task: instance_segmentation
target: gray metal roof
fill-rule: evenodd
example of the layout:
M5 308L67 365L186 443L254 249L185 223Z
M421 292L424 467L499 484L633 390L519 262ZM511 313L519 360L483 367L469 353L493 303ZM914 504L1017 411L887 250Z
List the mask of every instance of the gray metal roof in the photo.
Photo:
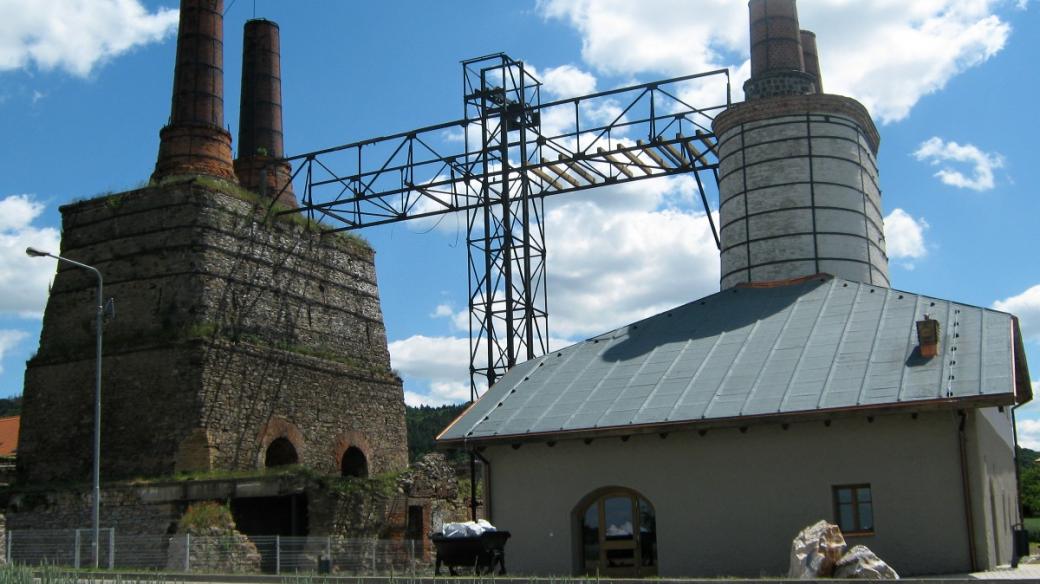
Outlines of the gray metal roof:
M442 442L501 439L513 437L692 423L849 409L905 405L921 406L923 402L958 403L970 398L989 403L1014 403L1016 386L1016 356L1025 369L1017 321L1009 314L822 275L778 287L735 287L515 366L437 438ZM915 322L927 314L941 323L940 355L927 359L919 355ZM1020 401L1029 389L1018 384Z

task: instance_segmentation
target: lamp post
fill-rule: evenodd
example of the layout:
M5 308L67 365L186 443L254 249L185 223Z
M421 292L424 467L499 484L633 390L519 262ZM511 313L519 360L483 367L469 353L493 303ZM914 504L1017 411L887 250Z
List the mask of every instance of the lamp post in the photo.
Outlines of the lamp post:
M95 568L99 568L99 520L100 498L100 445L101 411L102 343L103 317L104 313L103 298L103 280L101 272L95 267L47 252L28 247L25 253L31 257L50 257L86 270L93 272L97 279L96 341L96 359L94 433L93 478L93 498L92 521L93 541L92 545L93 563Z

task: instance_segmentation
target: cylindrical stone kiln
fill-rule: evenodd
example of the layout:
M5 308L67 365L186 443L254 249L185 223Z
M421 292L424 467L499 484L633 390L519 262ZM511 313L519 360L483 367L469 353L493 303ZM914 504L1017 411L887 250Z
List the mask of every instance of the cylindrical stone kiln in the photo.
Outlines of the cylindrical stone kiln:
M864 107L850 98L831 95L808 95L769 99L741 104L718 116L713 127L718 138L721 240L721 287L725 289L742 282L779 280L826 272L843 278L885 286L889 284L876 156L879 135Z
M786 69L804 61L803 45L799 43L797 58L787 51L812 34L800 33L793 0L751 0L752 30L752 76L744 86L758 91L746 94L746 101L735 105L715 118L713 129L718 139L721 241L721 287L725 289L740 283L782 280L824 272L848 279L888 287L889 283L877 162L879 136L866 108L851 98L817 93L814 81L820 74ZM778 52L776 43L758 40L779 35L785 37ZM815 68L815 41L809 49ZM762 22L769 18L781 20L783 25ZM805 75L810 83L798 85ZM778 33L762 33L762 27Z
M181 0L171 115L169 122L160 132L160 147L153 180L180 174L204 174L234 180L231 151L231 136L224 127L223 114L223 0Z
M235 161L235 170L243 187L275 197L285 205L296 207L297 203L292 191L290 164L280 161L284 156L282 114L280 51L280 36L278 24L268 20L256 19L245 22L244 32L242 80L238 144L238 156Z

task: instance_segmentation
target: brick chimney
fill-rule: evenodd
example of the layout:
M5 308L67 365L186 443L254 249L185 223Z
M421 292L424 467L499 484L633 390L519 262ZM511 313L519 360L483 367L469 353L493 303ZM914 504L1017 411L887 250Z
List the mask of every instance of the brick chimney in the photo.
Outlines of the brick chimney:
M800 30L800 37L803 54L804 68L805 72L813 77L816 93L824 93L822 83L816 39L815 33L807 30Z
M817 93L813 83L813 76L806 72L802 42L795 0L749 0L751 48L751 76L744 86L746 100L787 95L801 95Z
M280 59L280 35L278 25L272 21L258 19L246 21L244 29L243 59L238 144L238 156L233 165L242 187L273 197L286 206L296 207L297 203L292 190L290 164L279 160L284 157L281 94Z
M171 115L169 122L160 132L160 146L153 181L176 175L207 175L235 181L231 157L231 134L224 128L223 111L223 0L181 0Z
M732 105L713 120L712 128L718 138L721 259L721 288L802 278L822 273L882 287L890 286L877 158L880 137L867 110L853 98L822 93L815 34L800 30L795 0L750 0L751 77L744 85L746 101Z

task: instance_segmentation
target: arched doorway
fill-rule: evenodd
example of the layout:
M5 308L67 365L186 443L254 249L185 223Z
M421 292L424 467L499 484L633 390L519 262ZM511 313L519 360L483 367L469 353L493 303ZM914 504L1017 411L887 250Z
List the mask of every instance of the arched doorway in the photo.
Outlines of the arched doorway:
M656 523L654 509L650 502L631 489L611 488L598 491L585 498L577 509L581 541L581 569L584 574L617 577L636 577L655 576L657 571Z
M341 474L345 477L368 477L367 460L363 452L355 446L351 446L344 451L341 460Z
M296 449L290 440L284 437L279 437L272 441L267 448L265 456L265 467L269 468L274 467L297 464L299 460Z

